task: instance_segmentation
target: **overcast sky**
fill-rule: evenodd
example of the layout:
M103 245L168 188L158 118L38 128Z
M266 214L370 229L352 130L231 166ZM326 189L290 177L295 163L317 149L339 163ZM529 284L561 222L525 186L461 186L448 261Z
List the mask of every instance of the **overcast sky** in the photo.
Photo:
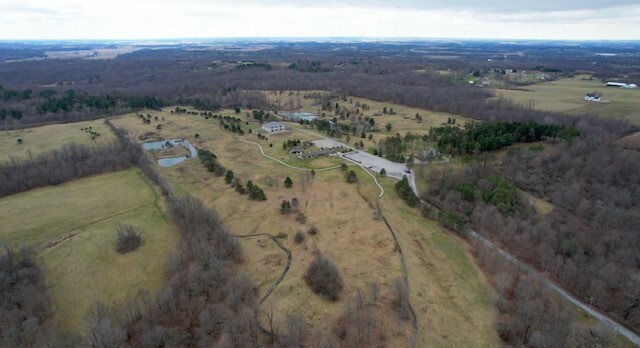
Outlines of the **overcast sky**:
M451 0L445 1L425 0L300 0L108 0L0 0L0 40L29 39L144 39L177 38L254 37L386 37L540 39L627 39L640 40L640 0L556 0L498 1Z

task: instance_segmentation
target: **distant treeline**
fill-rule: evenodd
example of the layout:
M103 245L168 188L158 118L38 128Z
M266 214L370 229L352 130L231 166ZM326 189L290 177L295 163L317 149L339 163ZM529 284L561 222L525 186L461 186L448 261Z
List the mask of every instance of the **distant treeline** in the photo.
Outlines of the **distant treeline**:
M93 105L109 105L108 95L114 98L143 98L138 103L121 102L111 113L119 113L140 107L157 107L155 100L163 105L181 103L205 109L224 107L268 108L272 107L261 90L329 90L339 95L360 97L440 111L487 121L555 123L578 128L582 133L590 127L599 127L618 136L631 130L628 125L616 120L609 120L581 115L571 116L553 112L533 110L503 99L486 99L493 96L491 90L478 88L453 81L450 76L438 74L435 68L452 69L465 69L469 63L453 60L428 64L430 68L416 73L416 65L431 61L422 57L393 56L392 60L380 58L380 52L361 50L338 52L332 50L308 56L309 67L332 67L329 71L312 73L298 70L299 51L283 49L275 51L232 53L211 52L147 51L125 55L113 61L82 60L69 64L62 60L12 63L0 65L0 83L19 92L31 88L38 102L31 106L30 100L0 103L0 109L20 111L23 116L20 121L7 118L5 127L36 123L63 122L93 117L100 113ZM287 59L297 65L295 69L273 65L273 69L238 69L220 65L211 66L211 60L205 57L258 62L268 60L280 62ZM67 86L41 88L53 81L66 81L73 80L73 89L78 96L87 93L86 102L66 111L59 108L60 101L64 107ZM41 108L46 114L37 114L38 104L46 105ZM44 90L55 90L53 95L42 94ZM97 98L100 102L94 102L90 96ZM145 103L144 98L155 98ZM530 66L535 67L534 62L528 62ZM45 103L49 97L53 102Z

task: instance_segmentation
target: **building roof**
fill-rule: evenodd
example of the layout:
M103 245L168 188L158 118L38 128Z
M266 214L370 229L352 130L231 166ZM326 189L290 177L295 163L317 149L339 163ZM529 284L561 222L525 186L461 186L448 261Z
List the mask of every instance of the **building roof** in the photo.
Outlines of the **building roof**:
M600 96L599 94L593 93L587 93L586 96L588 97L599 98Z
M304 150L303 148L298 146L296 146L292 147L289 151L289 153L296 153L303 152Z
M328 155L336 152L336 150L332 149L323 149L321 150L315 151L307 153L303 153L299 156L303 159L312 157Z
M628 85L626 83L616 82L607 82L607 86L610 86L623 87Z
M283 128L284 126L278 122L272 121L274 122L269 122L262 125L262 128L269 129Z

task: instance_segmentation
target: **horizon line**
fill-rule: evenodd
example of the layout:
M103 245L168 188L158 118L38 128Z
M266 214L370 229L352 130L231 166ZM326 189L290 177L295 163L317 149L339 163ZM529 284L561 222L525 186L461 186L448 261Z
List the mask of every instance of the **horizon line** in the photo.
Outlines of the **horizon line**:
M534 41L547 42L640 42L640 39L572 39L550 38L483 38L461 37L437 37L405 36L392 37L378 36L277 36L266 37L254 36L229 36L227 37L178 37L172 38L168 37L146 38L73 38L41 39L37 38L23 39L6 39L0 38L0 43L37 43L74 42L129 42L134 43L138 42L159 41L213 41L245 40L268 41L293 41L312 42L317 40L356 41L457 41L489 41L494 42L515 41L530 42Z

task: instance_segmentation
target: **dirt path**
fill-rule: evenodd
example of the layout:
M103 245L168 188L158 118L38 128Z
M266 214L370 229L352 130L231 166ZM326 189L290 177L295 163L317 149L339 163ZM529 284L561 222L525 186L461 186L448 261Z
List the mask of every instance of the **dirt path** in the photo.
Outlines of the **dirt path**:
M376 200L376 206L380 215L391 234L395 244L395 246L400 255L401 265L404 285L407 290L407 296L409 299L409 290L410 292L408 274L405 257L396 235L390 224L384 216L379 202L384 194L384 188L379 183L374 175L360 164L348 158L344 158L355 163L362 168L365 172L371 176L375 183L380 188L380 193ZM416 313L410 301L408 303L411 314L412 324L411 347L416 347L418 326Z
M407 291L409 291L409 286L408 275L405 257L399 243L397 236L383 214L380 206L379 201L384 195L384 189L377 180L377 178L360 163L346 157L341 157L360 167L371 177L381 191L376 200L376 206L380 215L391 234L395 244L396 249L398 250L400 255L403 279ZM285 270L260 301L256 312L256 316L258 313L258 309L275 288L279 285L289 269L291 262L291 252L279 243L275 237L267 234L256 234L258 235L238 236L236 237L247 237L261 235L269 236L273 241L277 243L279 247L287 252L288 256L288 262ZM412 324L411 347L416 348L418 326L417 319L414 308L409 301L409 307L412 319ZM263 156L273 160L292 169L307 171L310 169L292 166L280 160L265 154L261 145L254 142L239 139L240 141L258 146ZM337 166L315 170L316 172L341 168ZM319 134L304 130L303 131L316 135ZM268 333L268 331L261 327L262 331ZM330 139L320 135L318 135L326 139Z
M283 165L292 169L302 171L309 171L313 170L316 172L320 172L340 168L340 165L324 168L316 169L297 167L286 163L278 159L268 155L264 152L263 148L260 144L253 142L241 139L237 139L245 143L256 145L260 150L262 155Z
M266 300L281 283L288 272L290 268L292 261L292 255L291 251L284 246L277 238L269 234L265 233L256 233L258 234L240 235L231 235L237 238L250 238L254 237L265 236L272 240L275 244L287 254L287 263L284 270L272 285L259 300L256 308L255 313L256 319L260 328L263 332L267 334L272 335L272 333L261 326L259 319L260 309L263 304Z

